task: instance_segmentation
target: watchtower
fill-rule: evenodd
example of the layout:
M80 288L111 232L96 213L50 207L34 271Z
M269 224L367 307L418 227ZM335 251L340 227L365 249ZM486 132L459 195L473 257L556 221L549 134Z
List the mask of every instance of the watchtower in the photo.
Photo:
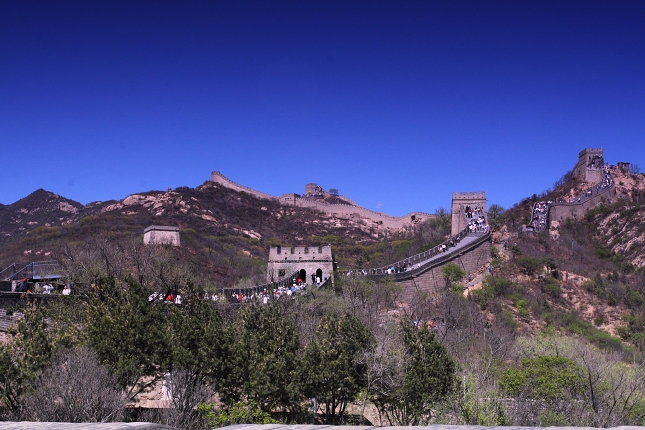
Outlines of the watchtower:
M602 182L603 178L604 156L602 148L585 148L579 154L579 159L573 170L573 176L580 178L589 183L594 184Z
M325 246L309 247L302 246L296 247L277 246L270 248L269 259L267 273L267 282L273 282L284 278L298 272L297 276L306 284L311 284L317 282L323 282L329 278L333 279L334 265L334 259L330 245Z
M486 197L485 192L454 192L452 196L452 222L451 235L455 235L463 230L467 227L469 221L466 217L466 209L474 210L477 208L481 208L482 214L486 219Z

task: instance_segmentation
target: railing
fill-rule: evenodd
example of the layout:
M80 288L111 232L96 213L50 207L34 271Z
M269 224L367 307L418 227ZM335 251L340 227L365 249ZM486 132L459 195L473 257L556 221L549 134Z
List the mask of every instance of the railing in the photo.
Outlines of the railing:
M291 286L294 278L297 279L299 275L299 271L297 271L279 281L275 281L270 283L249 287L242 287L222 288L220 290L229 301L233 294L241 294L245 296L249 296L260 293L264 291L271 292L283 287L284 288Z
M33 262L12 274L7 280L12 280L20 278L36 279L57 278L62 277L62 268L56 260L51 260L49 261Z
M376 268L352 270L340 271L339 275L344 276L355 274L370 275L385 275L392 274L390 269L401 269L413 266L440 254L445 254L450 248L454 248L463 238L467 236L469 232L468 227L459 233L451 237L447 240L431 249L380 268Z
M0 272L0 279L10 280L12 275L13 276L16 272L16 265L14 262L13 264L4 269ZM7 273L11 270L10 274L7 277Z

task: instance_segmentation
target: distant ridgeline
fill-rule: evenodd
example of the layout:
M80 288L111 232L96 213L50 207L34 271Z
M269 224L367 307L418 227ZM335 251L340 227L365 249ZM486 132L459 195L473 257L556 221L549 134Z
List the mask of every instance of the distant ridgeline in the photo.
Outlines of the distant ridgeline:
M255 190L232 181L217 171L211 173L211 182L216 183L239 192L244 192L261 199L275 200L284 205L312 208L332 215L339 219L357 221L363 220L370 223L380 231L396 231L419 223L435 216L424 212L414 212L398 217L379 212L373 211L361 206L346 196L339 196L326 191L315 183L306 184L304 196L295 193L285 194L277 197Z

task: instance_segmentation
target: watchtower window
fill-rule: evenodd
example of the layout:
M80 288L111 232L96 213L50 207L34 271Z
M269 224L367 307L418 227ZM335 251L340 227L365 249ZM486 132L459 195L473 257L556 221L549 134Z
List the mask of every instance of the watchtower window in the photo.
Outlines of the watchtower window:
M277 254L279 255L281 252L281 247L279 246L277 246Z
M411 217L411 221L415 221L416 217L417 216L413 215Z
M285 269L279 269L278 273L279 277L283 277L287 274L286 273Z

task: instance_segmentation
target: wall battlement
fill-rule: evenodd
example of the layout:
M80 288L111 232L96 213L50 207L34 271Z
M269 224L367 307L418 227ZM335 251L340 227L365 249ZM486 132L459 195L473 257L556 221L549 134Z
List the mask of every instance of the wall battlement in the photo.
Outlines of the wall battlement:
M484 200L486 199L485 192L453 192L452 197L453 200L474 200L472 199L479 200Z

